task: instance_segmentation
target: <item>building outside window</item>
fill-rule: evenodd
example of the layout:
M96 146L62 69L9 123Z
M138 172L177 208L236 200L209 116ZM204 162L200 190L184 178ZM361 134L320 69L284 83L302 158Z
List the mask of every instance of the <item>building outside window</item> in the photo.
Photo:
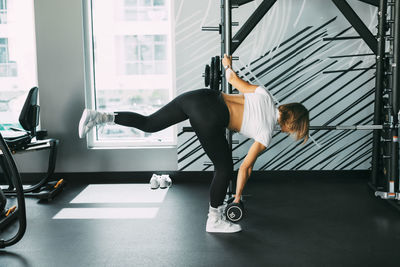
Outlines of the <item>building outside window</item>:
M84 0L85 17L84 26L85 32L86 92L86 106L103 112L126 111L133 111L144 115L148 115L156 111L171 100L174 96L173 25L171 20L172 0L118 0L114 1ZM146 133L137 129L115 125L106 125L97 128L88 135L88 147L141 147L170 146L176 144L176 128L172 127L156 133Z
M0 0L0 24L6 24L7 22L7 0Z
M159 20L168 21L168 13L166 9L166 4L167 0L125 0L124 5L123 16L125 20L136 21L155 21Z
M34 11L33 0L26 0L22 1L16 0L0 0L0 97L0 130L8 129L10 127L20 127L18 119L21 110L28 92L31 88L37 86L37 79L36 46L34 18Z
M122 50L122 55L120 55L121 62L125 62L122 67L122 71L124 75L168 74L168 65L166 49L168 35L127 35L122 37L123 44L121 44Z

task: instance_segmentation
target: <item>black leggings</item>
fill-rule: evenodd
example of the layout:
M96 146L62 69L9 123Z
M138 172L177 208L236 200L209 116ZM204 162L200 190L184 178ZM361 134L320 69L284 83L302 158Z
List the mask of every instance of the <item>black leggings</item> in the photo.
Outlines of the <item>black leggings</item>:
M180 95L156 112L148 116L144 116L133 112L116 112L115 123L124 126L134 127L146 132L156 132L188 119L206 153L213 163L214 167L214 177L211 184L210 191L210 205L215 208L221 205L225 197L228 185L230 180L233 176L233 165L230 148L226 139L225 130L229 123L229 111L220 92L208 89L200 89L187 92Z

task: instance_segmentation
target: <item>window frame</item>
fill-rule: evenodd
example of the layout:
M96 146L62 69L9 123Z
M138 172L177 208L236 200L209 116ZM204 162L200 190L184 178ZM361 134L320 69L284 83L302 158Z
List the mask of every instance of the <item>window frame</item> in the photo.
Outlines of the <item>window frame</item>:
M95 71L94 58L94 52L93 17L92 0L82 0L83 14L83 35L85 82L85 108L91 109L95 109L96 103ZM172 127L172 141L158 141L155 139L152 141L138 138L137 140L129 139L117 140L119 139L101 140L97 140L97 131L95 130L90 131L86 138L87 142L87 147L90 149L132 149L175 148L177 144L177 124ZM175 27L173 18L174 2L173 0L169 0L168 12L169 12L170 36L171 40L170 41L171 48L169 54L171 60L169 66L171 69L170 75L172 76L170 80L169 91L170 98L168 101L172 100L176 95L176 88L175 41Z

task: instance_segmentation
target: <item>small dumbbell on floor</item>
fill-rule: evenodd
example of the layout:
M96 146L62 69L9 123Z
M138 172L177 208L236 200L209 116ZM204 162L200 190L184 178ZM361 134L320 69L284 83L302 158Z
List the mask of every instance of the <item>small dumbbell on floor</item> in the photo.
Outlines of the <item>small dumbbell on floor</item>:
M242 201L239 201L239 203L234 203L234 197L233 197L227 200L227 206L225 209L225 215L228 220L235 223L238 222L243 219L245 211L244 209L244 205Z

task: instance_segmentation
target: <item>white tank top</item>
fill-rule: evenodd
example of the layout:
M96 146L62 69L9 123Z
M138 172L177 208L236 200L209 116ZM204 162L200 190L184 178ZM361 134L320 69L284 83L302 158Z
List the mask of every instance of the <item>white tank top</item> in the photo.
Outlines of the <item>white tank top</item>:
M267 147L272 139L272 135L276 125L279 113L275 105L272 97L268 91L259 85L253 93L245 93L244 96L245 100L244 107L243 118L241 128L239 133L249 138L251 138Z

